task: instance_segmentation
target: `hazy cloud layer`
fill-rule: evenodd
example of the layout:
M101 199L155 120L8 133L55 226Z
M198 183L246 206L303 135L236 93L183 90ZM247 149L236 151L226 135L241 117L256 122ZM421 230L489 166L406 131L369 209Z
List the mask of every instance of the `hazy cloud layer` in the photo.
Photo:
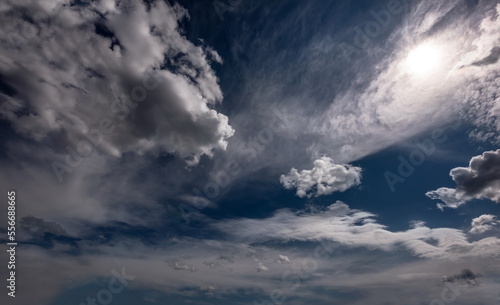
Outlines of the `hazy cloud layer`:
M389 300L396 302L406 299L406 304L417 304L426 303L439 296L444 288L443 281L469 284L474 280L478 288L459 298L457 304L468 304L471 299L494 300L498 293L494 275L500 271L497 253L470 257L464 256L457 260L449 260L450 256L413 259L401 253L379 251L377 246L364 247L349 251L337 242L320 241L303 248L289 247L280 243L268 246L229 241L190 238L165 240L162 244L152 248L141 243L138 237L118 240L111 243L96 243L86 240L77 241L80 254L76 257L68 254L69 246L55 243L50 250L26 244L19 256L25 267L18 272L25 279L19 284L30 285L32 294L37 295L39 303L44 304L61 292L71 290L97 278L109 277L113 269L120 270L125 267L126 273L135 277L123 293L142 291L144 287L166 294L170 299L180 296L196 298L198 291L202 296L201 301L212 302L206 293L212 293L218 302L232 300L233 296L244 292L252 302L269 298L269 290L280 289L289 304L300 304L304 299L313 300L319 304L326 304L337 298L353 304L363 304L369 298L372 304L383 304ZM438 242L439 246L447 243L453 251L464 252L450 234ZM27 294L19 294L18 304L30 304L31 300ZM339 211L324 213L340 217L344 217L357 212L351 211L346 214ZM465 267L473 271L450 276ZM355 297L339 294L347 291L355 293ZM341 207L342 203L336 203L333 209ZM282 263L284 257L290 257L287 263ZM477 282L478 272L484 275ZM398 294L390 293L394 289L398 290Z
M386 251L394 251L401 245L417 256L430 258L457 259L463 257L490 257L500 251L500 239L493 237L485 238L479 241L469 242L465 233L461 230L449 228L430 228L422 224L414 226L408 230L395 232L388 230L386 226L377 222L373 213L352 209L342 202L336 202L321 212L311 213L301 211L295 212L285 209L279 210L271 217L264 219L237 219L215 224L215 227L223 231L237 240L248 242L295 241L316 241L329 240L350 247L365 247L371 249L380 249Z

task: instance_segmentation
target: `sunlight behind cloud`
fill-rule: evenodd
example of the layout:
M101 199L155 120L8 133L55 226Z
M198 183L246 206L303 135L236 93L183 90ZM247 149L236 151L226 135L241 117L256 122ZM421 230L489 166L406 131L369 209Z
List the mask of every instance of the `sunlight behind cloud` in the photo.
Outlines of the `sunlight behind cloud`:
M407 59L406 57L405 65L409 72L414 75L421 76L425 76L433 72L439 65L442 59L442 56L440 48L434 45L427 43L418 46L409 52Z

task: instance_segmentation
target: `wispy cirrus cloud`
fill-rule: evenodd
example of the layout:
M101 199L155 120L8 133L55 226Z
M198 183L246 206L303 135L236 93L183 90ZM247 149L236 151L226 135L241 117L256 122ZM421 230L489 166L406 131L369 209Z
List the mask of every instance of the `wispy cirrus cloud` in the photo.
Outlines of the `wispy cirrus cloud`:
M472 64L488 57L500 36L493 28L498 28L498 8L493 1L476 3L454 2L437 4L431 1L408 2L402 1L405 11L391 18L391 27L384 28L383 39L369 39L368 47L362 48L348 62L338 46L342 43L352 43L352 37L360 37L359 31L369 23L378 23L373 14L365 15L343 27L339 32L327 30L339 26L331 17L328 26L305 22L306 13L292 12L283 22L282 33L264 21L272 18L265 18L258 24L266 29L257 37L246 31L250 26L242 28L234 42L251 48L253 56L247 60L260 64L241 65L245 78L240 100L247 102L234 114L232 123L238 128L257 131L262 122L256 121L252 124L252 118L259 117L267 118L268 108L278 112L287 125L287 129L276 134L281 141L260 154L256 167L274 160L281 164L287 162L292 167L302 167L324 155L331 156L338 163L348 163L454 120L466 120L483 127L487 125L492 128L482 140L491 141L495 136L496 108L498 92L498 61L478 67ZM268 58L268 52L275 37L285 36L292 27L294 31L293 41L300 40L291 55L285 47L276 57ZM426 66L426 74L414 71L415 66ZM239 147L229 145L229 154L236 155ZM382 3L372 11L377 13L388 8ZM413 54L435 57L432 63ZM313 5L303 9L318 14ZM260 102L267 105L266 111L259 108Z

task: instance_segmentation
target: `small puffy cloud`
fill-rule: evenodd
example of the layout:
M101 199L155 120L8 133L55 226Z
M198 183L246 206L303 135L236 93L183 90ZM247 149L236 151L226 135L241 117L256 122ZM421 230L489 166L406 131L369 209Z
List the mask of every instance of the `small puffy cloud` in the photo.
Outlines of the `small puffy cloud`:
M496 216L489 214L484 214L472 220L470 233L475 234L481 234L492 229L493 229L493 227L499 223L496 218Z
M420 220L413 220L415 221L410 221L410 227L414 229L414 228L418 228L425 227L425 222Z
M339 200L338 199L335 203L329 206L328 207L328 214L332 215L333 216L342 216L348 214L351 210L348 205L343 202Z
M473 199L489 199L500 204L500 149L495 151L485 151L482 155L473 157L470 162L468 167L458 167L451 170L450 175L456 184L456 188L440 188L426 193L426 195L432 199L440 199L445 204L438 204L438 207L442 209L444 207L455 208Z
M263 271L267 271L269 270L266 266L259 262L256 268L257 272Z
M297 188L296 195L300 197L308 197L326 195L336 192L343 192L351 187L359 184L361 179L361 168L346 164L335 164L331 158L324 156L314 161L313 169L298 171L293 167L287 175L281 175L280 181L286 189L290 189Z
M278 259L277 261L281 264L287 263L290 264L291 262L289 258L287 256L283 255L278 255Z
M438 203L437 206L439 209L443 210L444 207L453 208L457 208L461 205L466 203L467 200L453 188L442 187L435 190L427 192L426 194L430 199L440 200L444 203Z

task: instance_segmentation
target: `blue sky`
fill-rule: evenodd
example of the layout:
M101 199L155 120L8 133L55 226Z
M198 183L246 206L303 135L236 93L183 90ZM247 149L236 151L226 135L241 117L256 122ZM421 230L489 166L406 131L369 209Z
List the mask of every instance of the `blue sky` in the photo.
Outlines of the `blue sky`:
M388 0L384 1L110 1L22 1L1 3L0 96L0 190L17 192L18 286L16 300L1 294L2 304L130 304L492 304L500 300L499 228L500 178L500 93L500 3L491 0L435 1ZM2 249L6 249L6 227L1 226Z

